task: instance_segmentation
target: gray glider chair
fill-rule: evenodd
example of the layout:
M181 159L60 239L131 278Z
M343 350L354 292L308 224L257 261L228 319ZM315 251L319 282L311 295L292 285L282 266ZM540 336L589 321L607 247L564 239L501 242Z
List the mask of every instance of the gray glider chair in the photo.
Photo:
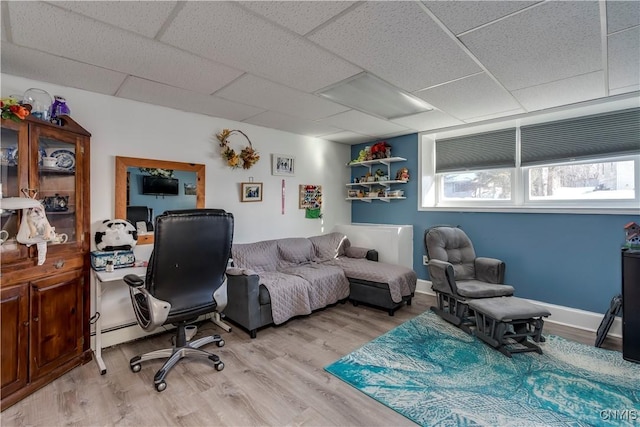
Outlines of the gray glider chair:
M452 226L434 226L425 231L424 239L428 260L428 269L433 289L436 294L437 306L430 308L442 318L470 333L469 326L474 324L474 317L469 313L468 300L506 296L512 296L514 292L514 287L503 284L505 268L505 262L494 258L476 257L472 242L461 228Z
M193 210L168 211L156 218L154 244L145 280L135 275L126 275L123 280L130 286L131 299L138 323L146 331L151 331L162 325L172 324L176 326L173 348L164 349L133 357L130 361L130 367L133 372L139 372L143 361L161 358L168 359L155 375L154 382L157 391L163 391L166 387L165 378L172 367L184 357L194 356L211 360L219 372L225 367L219 356L200 349L204 345L215 342L219 348L224 345L224 340L218 335L206 336L191 342L197 330L192 324L202 315L223 310L227 303L227 279L225 273L232 245L234 225L233 214L217 209L191 209Z

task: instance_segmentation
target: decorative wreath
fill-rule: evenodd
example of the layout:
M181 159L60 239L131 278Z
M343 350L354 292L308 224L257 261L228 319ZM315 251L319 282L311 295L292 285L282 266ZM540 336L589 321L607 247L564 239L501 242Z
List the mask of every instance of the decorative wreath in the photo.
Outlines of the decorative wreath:
M221 152L222 157L226 160L228 166L234 169L239 168L241 165L243 169L250 169L260 158L260 157L257 151L253 149L251 142L247 135L243 132L239 130L234 130L224 129L219 133L215 135L220 142ZM228 138L234 133L238 133L244 136L250 144L243 148L239 154L236 153L234 149L230 148Z

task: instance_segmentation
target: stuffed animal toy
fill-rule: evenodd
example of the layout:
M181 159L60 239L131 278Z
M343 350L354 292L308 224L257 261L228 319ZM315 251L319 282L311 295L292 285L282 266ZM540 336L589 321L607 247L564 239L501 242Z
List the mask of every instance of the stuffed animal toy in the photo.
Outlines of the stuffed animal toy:
M136 246L137 240L137 232L134 226L128 221L122 219L104 220L95 235L96 248L101 251L129 250Z
M32 239L39 237L45 240L50 240L55 238L55 233L46 217L44 206L40 205L40 206L27 209L26 220L29 230L28 239Z

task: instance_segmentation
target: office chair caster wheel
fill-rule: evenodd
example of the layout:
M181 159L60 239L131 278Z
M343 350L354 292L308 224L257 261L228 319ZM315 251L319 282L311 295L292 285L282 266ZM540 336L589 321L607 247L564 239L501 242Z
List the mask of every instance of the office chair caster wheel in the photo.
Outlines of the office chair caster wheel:
M131 371L135 373L140 372L141 368L141 364L137 363L135 364L130 366Z
M217 371L221 371L223 370L225 365L224 364L223 362L220 362L215 364L215 367Z
M161 392L165 390L167 386L167 385L165 381L161 381L161 382L155 384L155 387L158 392Z
M219 347L223 347L225 345L225 341L223 340L221 340L217 342L217 346Z

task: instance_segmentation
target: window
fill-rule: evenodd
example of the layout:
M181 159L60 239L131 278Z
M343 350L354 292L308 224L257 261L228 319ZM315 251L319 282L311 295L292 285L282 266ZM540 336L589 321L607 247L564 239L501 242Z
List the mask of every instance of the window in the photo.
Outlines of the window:
M512 172L510 169L500 169L498 170L490 170L470 172L446 173L442 175L440 181L442 184L441 194L443 200L511 200L511 194Z
M446 207L467 208L471 210L545 210L597 212L615 209L637 212L640 206L640 108L622 110L553 121L519 119L501 125L510 127L495 130L501 123L492 124L493 129L480 133L470 133L443 138L435 134L422 136L422 158L421 208Z
M573 200L583 200L594 201L611 199L616 200L635 200L635 160L613 160L604 162L595 162L576 164L565 164L526 168L527 177L528 199L532 201Z

